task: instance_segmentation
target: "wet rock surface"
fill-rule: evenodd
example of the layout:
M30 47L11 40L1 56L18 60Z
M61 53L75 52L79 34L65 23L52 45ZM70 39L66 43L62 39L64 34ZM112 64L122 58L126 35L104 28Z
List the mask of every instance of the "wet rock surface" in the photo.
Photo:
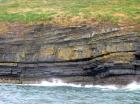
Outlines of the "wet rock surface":
M140 33L133 30L133 26L125 27L110 26L102 25L103 26L95 25L86 25L70 27L66 27L49 25L37 25L35 26L29 26L22 29L14 31L10 30L0 35L0 82L19 83L31 83L38 82L42 80L49 80L52 78L58 78L62 79L67 82L88 84L90 83L97 84L101 83L102 84L106 83L125 84L131 81L135 80L139 80L140 74Z

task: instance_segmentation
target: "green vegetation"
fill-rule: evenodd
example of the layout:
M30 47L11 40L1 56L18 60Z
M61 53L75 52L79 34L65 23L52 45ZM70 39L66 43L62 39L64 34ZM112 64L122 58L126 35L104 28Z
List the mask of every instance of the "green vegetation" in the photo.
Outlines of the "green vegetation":
M0 0L0 21L3 22L24 22L28 23L41 22L65 22L78 21L94 19L97 21L110 21L115 22L130 21L130 20L136 23L140 23L140 0Z

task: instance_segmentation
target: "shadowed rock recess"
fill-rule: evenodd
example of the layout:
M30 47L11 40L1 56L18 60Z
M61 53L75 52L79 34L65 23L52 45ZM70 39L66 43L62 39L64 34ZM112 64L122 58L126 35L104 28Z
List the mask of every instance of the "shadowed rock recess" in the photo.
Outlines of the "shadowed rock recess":
M19 31L15 29L11 30L0 35L0 82L5 83L38 83L43 80L50 80L53 78L58 78L63 80L66 82L71 83L94 84L126 84L134 80L140 80L140 34L133 29L133 26L126 27L122 27L101 25L102 26L96 25L86 25L71 27L67 27L48 25L37 25L35 26L31 26L25 27Z

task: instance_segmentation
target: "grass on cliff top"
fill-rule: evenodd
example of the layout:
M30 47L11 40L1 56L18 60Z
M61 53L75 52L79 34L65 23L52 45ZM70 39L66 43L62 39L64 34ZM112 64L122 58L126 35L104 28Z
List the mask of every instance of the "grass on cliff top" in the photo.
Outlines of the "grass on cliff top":
M140 23L140 0L0 0L0 22L15 22L34 23L42 22L46 23L50 22L55 23L65 24L82 22L87 20L98 21L110 21L116 23L122 22L125 21L137 23Z

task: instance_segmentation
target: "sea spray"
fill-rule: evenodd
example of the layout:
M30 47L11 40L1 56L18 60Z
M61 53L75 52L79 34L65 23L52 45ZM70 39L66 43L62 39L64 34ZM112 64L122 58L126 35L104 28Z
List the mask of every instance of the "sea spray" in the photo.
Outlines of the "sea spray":
M65 86L78 87L82 87L82 85L80 84L78 84L66 83L59 79L52 79L52 81L51 82L47 81L42 81L41 84L38 85L45 86Z
M25 84L23 85L36 86L43 86L54 87L61 86L74 87L90 88L104 89L116 90L119 88L115 85L93 85L89 84L85 85L80 84L68 83L65 82L59 79L53 79L50 81L43 81L39 84Z
M34 84L32 85L43 86L48 86L52 87L55 86L53 87L60 86L75 87L90 88L104 89L105 91L105 89L108 90L106 89L111 90L116 90L120 89L121 91L121 89L125 90L123 89L128 90L140 90L140 83L139 83L135 81L134 81L129 84L124 86L118 85L90 85L92 84L88 85L76 84L71 83L67 83L59 79L52 79L52 81L43 81L39 84Z
M134 90L140 90L140 83L139 83L135 81L133 81L133 82L122 88L124 89L131 90L129 91Z
M50 81L44 81L46 80L42 81L40 82L42 83L36 84L0 84L1 85L10 85L25 86L36 86L40 87L42 86L46 87L44 86L49 87L62 87L60 86L70 87L85 88L94 88L104 90L127 90L131 91L136 90L140 90L140 83L135 81L134 81L129 84L124 86L125 85L109 85L111 84L107 85L99 85L101 84L96 85L86 84L88 85L77 84L71 83L67 83L60 79L53 79Z

